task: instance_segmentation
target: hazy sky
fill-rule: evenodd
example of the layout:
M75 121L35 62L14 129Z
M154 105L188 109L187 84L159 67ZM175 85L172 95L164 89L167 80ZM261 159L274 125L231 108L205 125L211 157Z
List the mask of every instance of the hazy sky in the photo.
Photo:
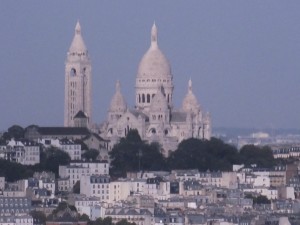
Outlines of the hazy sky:
M47 126L63 126L64 92L64 62L74 34L74 28L78 18L81 24L84 39L92 60L93 78L93 113L95 122L100 123L106 118L109 103L114 91L115 81L119 79L127 102L130 106L134 106L135 78L139 61L150 45L150 30L154 20L157 24L159 35L159 45L171 63L174 81L174 100L176 108L181 106L182 100L187 91L188 78L192 78L194 91L203 109L211 112L213 127L300 128L300 1L253 0L249 1L216 1L212 0L178 1L173 0L155 1L52 1L15 1L7 0L0 3L0 94L1 98L0 123L0 131L14 124L25 126L32 124Z

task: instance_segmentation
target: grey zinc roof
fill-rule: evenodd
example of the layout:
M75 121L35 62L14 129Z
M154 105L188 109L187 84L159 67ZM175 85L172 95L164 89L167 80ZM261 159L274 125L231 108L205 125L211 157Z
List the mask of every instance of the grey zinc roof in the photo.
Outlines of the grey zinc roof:
M88 129L87 128L79 127L39 127L38 130L39 133L43 135L89 135L90 133Z
M142 112L138 110L132 109L128 111L130 111L130 113L132 113L135 117L139 118L137 117L140 116L143 118L148 119L148 116Z
M179 111L173 111L171 114L171 122L184 122L186 121L187 113Z

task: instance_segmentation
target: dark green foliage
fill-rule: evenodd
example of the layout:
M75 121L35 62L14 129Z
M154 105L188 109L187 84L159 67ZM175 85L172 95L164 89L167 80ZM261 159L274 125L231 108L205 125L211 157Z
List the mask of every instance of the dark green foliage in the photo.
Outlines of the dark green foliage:
M24 128L18 125L14 125L9 128L8 129L8 133L10 136L11 137L15 139L17 139L24 138L24 134L25 132Z
M66 202L60 202L56 209L55 208L52 212L53 215L55 215L59 212L63 211L68 208L70 208L71 211L77 211L76 207L72 205L70 205Z
M90 221L89 224L90 225L136 225L136 223L133 223L129 222L125 219L123 219L114 224L113 222L112 224L112 218L110 217L105 217L104 219L100 218L99 218L94 221Z
M130 142L131 143L141 143L142 141L142 140L137 130L135 129L131 130L130 130L127 135L126 137L126 141Z
M81 214L83 215L80 215L79 220L80 221L90 221L89 216L85 214Z
M88 161L93 160L91 161L95 161L97 158L99 154L99 151L95 149L89 149L91 150L87 150L82 154L82 158Z
M101 225L113 225L112 220L112 218L110 217L106 217L102 220L102 224L98 224Z
M71 205L70 205L66 202L60 202L56 209L55 208L49 216L48 214L47 220L50 221L56 218L58 213L64 211L68 208L72 211L75 212L77 212L77 210L75 206ZM77 213L78 219L79 217Z
M44 212L33 210L35 211L32 211L29 213L33 218L34 221L38 221L38 224L44 224L42 225L46 224L46 217L45 213L42 213Z
M73 141L77 144L80 144L81 146L81 150L85 151L83 150L89 150L88 146L80 139L76 139L76 140Z
M168 160L170 169L198 169L201 171L210 170L214 171L219 170L228 171L232 170L232 164L239 162L239 158L238 153L236 148L230 145L223 143L220 139L213 138L209 141L192 138L183 141L180 143L177 150L171 153Z
M137 130L131 130L126 137L121 139L119 143L115 145L111 152L109 153L112 160L111 165L112 166L111 173L112 177L126 177L126 172L133 171L138 171L139 169L144 170L162 170L166 168L166 162L164 157L161 151L161 147L156 143L148 144L142 141L139 135Z
M12 138L17 139L24 138L24 134L25 132L24 128L18 125L14 125L10 127L6 133L5 131L2 137L5 140L10 140Z
M260 147L258 146L250 145L246 145L242 147L240 151L240 157L241 163L246 164L244 165L248 166L252 164L256 164L258 168L259 167L266 168L270 168L274 166L275 165L275 161L273 157L272 150L267 146Z
M40 154L40 163L32 166L32 165L28 166L20 164L21 163L11 162L9 161L4 159L0 159L0 176L4 176L8 182L11 182L32 177L34 172L39 171L49 171L54 172L58 177L58 173L59 165L66 165L70 162L70 158L68 154L65 152L61 150L54 148L52 148L48 150L42 150Z
M119 221L114 225L137 225L133 222L134 223L129 222L125 219L123 219Z
M41 153L40 165L39 166L40 170L50 171L56 174L57 177L58 175L59 165L68 165L71 160L69 154L57 148L53 147L50 148L45 150L44 149Z
M114 147L110 154L112 161L112 175L116 177L122 177L126 176L126 172L130 171L147 170L161 170L184 169L198 169L201 171L211 170L209 171L232 171L232 164L244 164L248 166L252 164L257 164L258 167L270 168L275 165L271 149L268 147L244 146L239 153L234 146L227 144L220 140L212 137L211 140L203 140L192 138L182 141L178 146L177 150L170 153L169 157L166 161L161 152L161 148L158 143L147 144L142 141L136 130L131 130L126 138L122 138L120 142L116 145Z
M73 193L78 194L80 194L80 181L78 181L74 184L73 189Z
M89 224L90 225L113 225L112 220L112 218L110 217L106 217L103 219L100 217L98 218L94 221L90 221Z
M6 181L11 182L18 180L27 178L32 176L34 172L34 171L30 169L30 167L17 163L8 161L4 159L0 159L0 176L4 176L6 179Z
M256 197L251 195L252 194L248 194L244 197L246 198L250 198L253 199L253 204L271 204L271 202L266 196L260 195Z

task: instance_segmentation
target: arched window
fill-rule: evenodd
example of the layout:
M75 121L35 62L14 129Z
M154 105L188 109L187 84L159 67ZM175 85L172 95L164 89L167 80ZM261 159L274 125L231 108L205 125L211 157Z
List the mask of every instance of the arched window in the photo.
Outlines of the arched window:
M169 104L170 100L170 95L168 93L167 97L167 101Z
M150 94L147 94L147 103L150 103Z
M141 100L141 97L139 93L138 97L138 101L140 104Z
M76 69L74 68L72 68L70 72L70 76L76 76Z
M142 94L142 103L145 103L145 94Z

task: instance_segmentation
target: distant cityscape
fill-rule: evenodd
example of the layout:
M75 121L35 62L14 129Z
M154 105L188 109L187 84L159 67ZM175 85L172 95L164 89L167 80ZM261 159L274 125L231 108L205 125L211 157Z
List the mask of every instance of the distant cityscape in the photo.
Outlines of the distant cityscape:
M0 225L31 225L35 224L60 225L72 224L142 225L275 225L300 224L300 130L273 130L216 128L212 129L212 119L209 113L203 110L193 92L191 78L187 85L187 92L180 109L175 109L172 102L174 86L170 63L158 46L158 29L154 22L150 34L150 47L140 61L136 78L136 107L129 108L121 92L121 84L117 80L106 120L102 124L93 122L91 90L92 86L91 61L81 33L81 27L78 21L75 27L75 34L67 55L65 74L65 102L64 127L45 127L37 125L31 125L25 128L15 125L1 133L0 152ZM206 164L221 164L211 168L222 168L214 170L199 167ZM185 168L163 167L174 161ZM190 168L192 162L197 162L196 168ZM189 157L193 160L188 162L183 161ZM196 145L200 147L193 152Z

